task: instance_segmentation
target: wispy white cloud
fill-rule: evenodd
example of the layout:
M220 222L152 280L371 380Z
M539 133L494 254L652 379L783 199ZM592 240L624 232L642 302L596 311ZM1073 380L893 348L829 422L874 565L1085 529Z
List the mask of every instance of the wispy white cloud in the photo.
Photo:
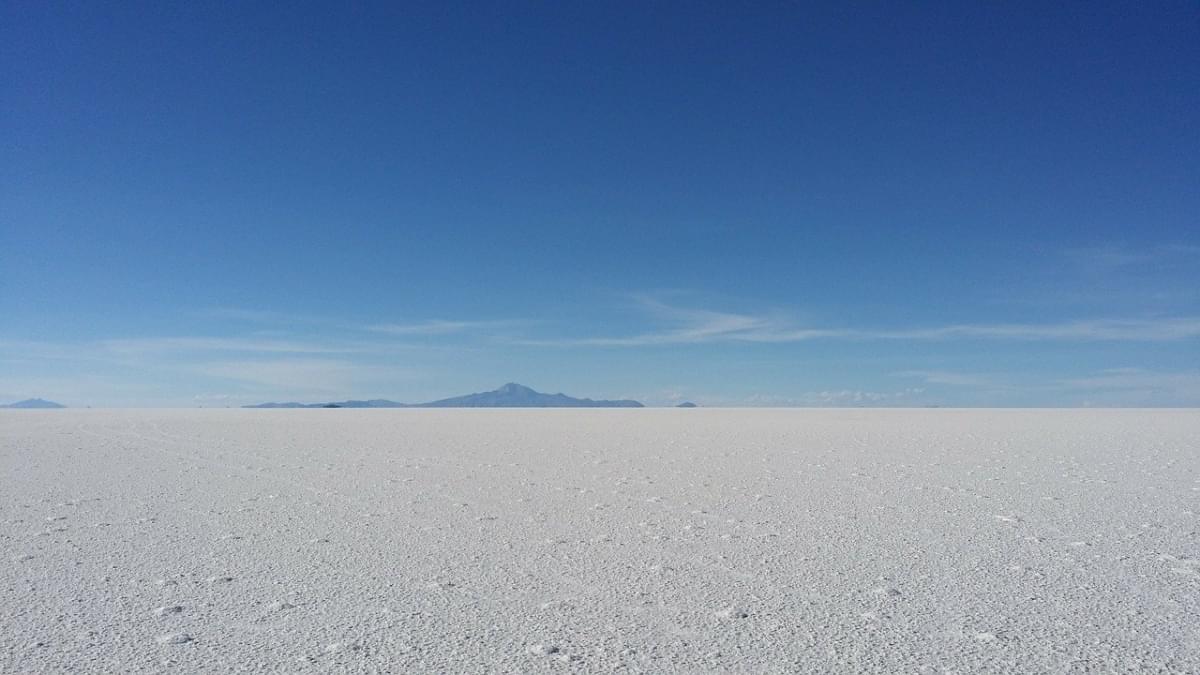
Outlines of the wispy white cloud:
M536 324L527 320L432 319L417 321L347 326L351 329L398 337L458 336L499 339L502 343L532 346L630 347L729 342L756 343L790 343L817 340L896 340L929 341L960 339L1026 341L1104 341L1159 342L1200 338L1200 316L1113 317L1089 318L1052 322L961 323L903 328L880 328L865 326L819 326L797 320L792 313L781 311L755 312L727 311L670 304L653 295L641 294L632 296L638 310L660 328L626 335L555 336L521 335L519 330ZM208 338L188 337L106 341L107 347L115 351L213 350L258 352L339 353L377 349L383 345L367 343L325 344L258 337L248 338ZM1136 251L1114 246L1079 249L1075 255L1122 264L1163 255L1195 255L1200 247L1177 244ZM284 315L242 310L219 310L231 316L243 315L262 320L278 319Z
M192 399L195 403L203 405L208 404L224 405L232 402L236 402L240 399L237 395L225 393L201 393L193 396Z
M0 361L6 361L11 363L22 362L53 361L69 361L78 359L83 349L80 345L75 344L32 340L0 340ZM94 346L90 346L91 351L95 351Z
M1200 337L1200 317L1164 317L1144 319L1103 319L1045 323L957 324L936 327L889 331L857 331L858 335L868 338L931 340L966 338L1022 340L1131 341L1151 342L1180 340Z
M532 339L516 341L522 344L537 346L571 346L632 347L723 342L786 343L825 339L864 340L920 340L924 341L958 339L1090 341L1140 341L1147 342L1181 340L1200 337L1200 317L1186 317L1097 319L1047 323L967 323L905 329L883 329L803 326L783 313L750 314L677 307L656 300L641 298L639 306L658 322L669 325L661 330L625 336L608 336L554 339Z
M390 323L370 325L364 328L371 331L400 336L428 336L475 332L508 328L528 323L527 321L509 320L449 320L436 319L409 323Z
M1059 380L1057 386L1067 389L1097 391L1139 391L1163 395L1164 397L1182 400L1200 401L1200 371L1161 372L1137 368L1118 368L1104 370L1092 376Z
M355 369L352 364L334 360L300 360L293 359L276 361L246 360L207 362L193 366L191 370L203 376L263 385L275 389L292 390L299 389L338 390L350 385Z
M522 344L537 346L574 346L629 347L716 342L753 342L768 343L791 342L821 338L850 337L849 331L795 326L782 315L774 314L757 315L673 306L645 296L636 296L638 306L658 322L673 325L663 330L633 335L553 339L538 339L518 340Z
M891 373L895 377L917 378L927 384L970 387L994 387L998 386L995 376L982 374L934 370L907 370Z
M337 359L283 358L209 361L187 366L189 371L201 376L252 385L283 394L299 396L314 396L358 391L367 385L391 383L412 375L408 370Z
M810 393L807 397L825 405L857 405L895 403L924 393L924 388L911 388L893 392L886 392L855 390L830 390Z
M1112 244L1070 249L1065 252L1067 259L1086 267L1102 269L1111 269L1141 264L1152 261L1157 257L1155 252L1147 249L1138 250Z
M322 325L348 332L361 332L378 333L399 336L433 336L507 329L533 323L527 320L519 319L462 320L437 318L405 322L395 322L364 324L326 317L249 309L233 308L212 308L197 312L201 316L249 323L264 324L282 328L299 325Z
M917 370L895 372L895 376L920 378L925 384L954 386L986 396L1001 395L1010 398L1015 395L1029 401L1049 401L1076 405L1200 405L1200 371L1191 370L1167 372L1136 368L1112 368L1077 377L1056 378L1037 373L988 374Z
M371 339L295 338L287 335L169 336L110 339L75 344L22 341L0 341L0 359L110 360L191 359L206 353L304 355L385 355L413 349L470 349L488 345L508 345L574 347L643 347L715 343L747 343L776 344L823 340L868 341L947 341L951 340L1164 342L1200 339L1200 317L1100 318L1041 323L964 323L908 328L837 327L805 325L786 312L734 312L672 305L643 295L637 305L659 329L631 334L572 337L513 337L518 329L537 325L529 321L465 320L436 319L410 323L375 324L364 328L380 336ZM465 338L454 343L438 344L425 341L407 342L385 338L453 335L462 334Z
M213 307L194 311L195 316L206 318L217 319L246 323L281 325L312 324L334 324L342 322L333 318L307 314L232 307Z
M330 345L308 342L285 340L235 337L198 337L180 336L103 340L99 344L102 348L112 353L132 355L152 353L181 352L255 352L278 353L333 354L359 351L354 347Z
M1068 249L1065 253L1067 259L1088 269L1104 272L1130 267L1150 264L1175 263L1200 257L1200 246L1183 243L1162 244L1151 246L1136 247L1117 243L1107 243L1098 245Z
M925 388L916 387L895 391L876 391L857 389L835 389L805 392L788 396L768 394L754 394L740 399L725 401L725 405L733 405L763 407L844 407L867 406L899 406L920 404L919 398L925 393Z

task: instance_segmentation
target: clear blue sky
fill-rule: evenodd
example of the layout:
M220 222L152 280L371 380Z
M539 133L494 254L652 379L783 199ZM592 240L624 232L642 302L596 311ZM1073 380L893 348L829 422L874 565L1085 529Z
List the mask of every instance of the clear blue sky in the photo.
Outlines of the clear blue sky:
M232 405L267 400L384 397L411 402L489 388L511 380L577 395L727 405L1200 405L1200 5L1184 1L1141 3L730 3L382 3L350 9L346 3L4 3L0 26L0 401L41 395L71 405Z

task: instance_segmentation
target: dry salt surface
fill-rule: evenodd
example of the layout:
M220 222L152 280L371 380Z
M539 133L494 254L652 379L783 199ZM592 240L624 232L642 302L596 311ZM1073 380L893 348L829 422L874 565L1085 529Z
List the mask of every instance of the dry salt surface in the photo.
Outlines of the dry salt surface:
M0 670L7 672L796 672L1200 672L1200 412L1192 410L346 410L0 411Z

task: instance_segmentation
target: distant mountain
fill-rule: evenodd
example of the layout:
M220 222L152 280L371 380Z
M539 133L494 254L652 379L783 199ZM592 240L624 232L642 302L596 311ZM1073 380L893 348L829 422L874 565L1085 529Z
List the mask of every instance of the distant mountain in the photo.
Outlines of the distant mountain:
M694 408L699 407L694 403L689 401L685 401L675 406L675 407L680 408Z
M595 407L630 407L639 408L644 406L639 402L630 400L598 400L573 398L561 393L553 394L545 394L516 383L508 383L497 390L444 399L427 403L420 404L414 407Z
M413 407L405 404L382 399L372 400L352 400L336 402L307 404L296 402L287 402L279 403L273 402L244 406L246 408L256 408L271 409L286 408L290 409L297 408L398 408Z
M317 405L316 407L330 407L334 406L342 408L396 408L411 407L406 404L383 399L373 399L371 400L350 400Z
M54 402L38 398L32 398L5 405L0 405L0 408L19 409L58 409L67 408L64 405Z
M566 407L637 408L644 407L640 402L631 400L597 400L572 398L561 393L545 394L516 383L509 383L496 390L455 397L419 404L406 404L380 399L365 401L350 401L306 404L293 402L283 403L266 403L244 407L251 408L442 408L478 407L482 408L549 407L562 408Z

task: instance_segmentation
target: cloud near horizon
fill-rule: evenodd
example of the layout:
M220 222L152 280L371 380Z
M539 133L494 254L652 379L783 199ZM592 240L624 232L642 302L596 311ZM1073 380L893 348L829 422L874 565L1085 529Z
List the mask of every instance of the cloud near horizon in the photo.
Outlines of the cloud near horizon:
M615 336L516 340L520 344L531 346L635 347L723 342L784 343L826 339L865 340L943 340L956 339L1086 341L1126 341L1149 342L1182 340L1200 337L1200 317L1124 318L1104 318L1045 323L969 323L905 329L876 329L852 327L821 327L799 326L782 313L748 314L679 307L639 296L639 306L654 319L671 326L662 330L626 336Z
M30 389L28 396L62 392L69 372L104 373L104 381L120 382L120 372L146 382L198 377L188 398L200 391L220 399L388 395L402 382L412 386L414 366L428 378L468 353L479 355L479 364L508 362L519 355L526 365L556 358L535 348L595 348L597 360L608 350L652 350L636 358L658 358L656 348L683 345L825 343L909 342L920 343L985 341L1079 343L1182 343L1200 338L1200 319L1192 316L1081 319L1052 322L960 323L909 328L829 327L806 325L786 311L737 312L674 304L646 294L634 296L641 322L656 328L626 335L561 336L553 333L571 327L570 322L481 319L430 319L399 323L357 324L309 317L295 325L289 316L254 312L245 314L256 323L274 323L275 329L217 335L184 335L101 339L74 343L0 340L0 362L25 371L23 381L32 386L40 369L50 390ZM1087 392L1130 400L1200 402L1200 374L1097 367L1073 373L1043 374L959 372L901 360L875 374L916 378L938 394L961 390L1009 398L1035 393L1054 400L1075 400ZM835 387L774 394L713 395L708 398L743 405L886 405L932 401L933 394L914 387L897 392L843 386L836 379L821 382ZM523 379L528 369L502 374L501 379ZM311 324L318 321L337 330L312 331ZM581 392L618 399L617 392ZM440 366L430 366L436 354L445 356ZM100 391L93 377L86 391ZM703 398L684 390L679 398Z
M788 343L818 340L845 340L936 341L955 340L1170 342L1200 338L1200 317L1103 318L1041 323L963 323L911 328L816 327L799 325L784 312L750 314L671 305L639 296L639 306L653 323L666 324L663 329L622 336L546 337L512 337L512 330L498 332L491 329L514 329L536 325L553 326L553 322L521 320L457 320L433 319L408 323L374 324L357 327L358 336L352 339L312 339L266 336L259 334L228 336L165 336L105 339L80 343L0 340L0 350L36 357L68 358L72 353L129 357L186 353L355 354L386 353L399 348L436 349L439 345L364 338L362 333L400 337L437 337L457 335L493 340L502 345L537 347L636 347L712 343Z

